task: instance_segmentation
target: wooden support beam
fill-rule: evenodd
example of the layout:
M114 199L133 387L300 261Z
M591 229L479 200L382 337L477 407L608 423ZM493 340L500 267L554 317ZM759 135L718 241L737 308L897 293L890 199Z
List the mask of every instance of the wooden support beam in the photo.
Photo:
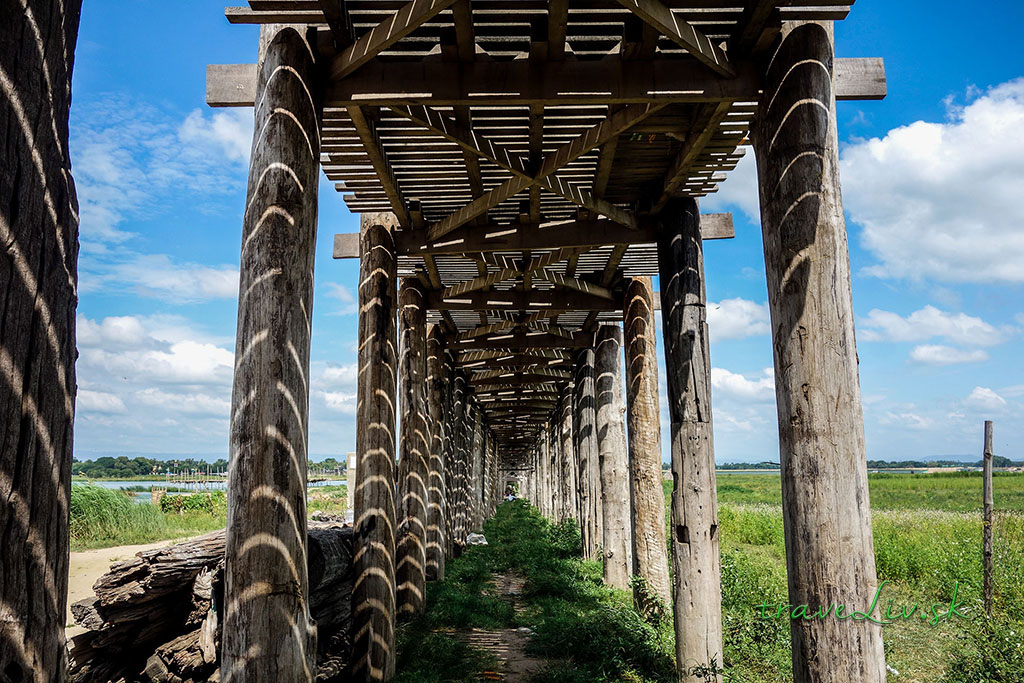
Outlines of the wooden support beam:
M426 323L423 291L416 279L406 278L401 283L398 306L400 348L399 367L400 423L398 474L398 531L396 541L396 614L399 619L410 619L425 608L426 566L426 539L429 471L428 456L430 445L429 427L426 417Z
M306 547L306 493L310 319L312 307L319 164L318 103L308 93L317 91L314 59L303 37L290 26L274 33L266 26L260 41L265 44L259 78L262 95L255 111L255 132L242 237L236 359L232 397L228 496L222 665L227 680L276 680L311 681L315 672L316 630L309 617Z
M721 76L734 77L737 73L725 53L709 38L701 31L691 24L674 16L671 10L658 0L618 0L619 4L629 9L646 22L657 29L668 38L686 49L695 58Z
M620 309L621 304L613 300L573 290L535 290L527 292L515 291L477 291L453 297L445 298L440 291L427 292L427 308L433 310L470 310L515 311L537 310L555 312L582 310L613 311Z
M426 393L428 420L430 435L427 522L426 537L426 577L428 581L443 581L445 576L446 518L446 485L444 461L444 439L445 419L443 407L445 387L448 383L444 358L444 336L439 325L432 324L427 326Z
M753 65L739 64L737 78L724 79L708 72L705 66L664 59L631 60L609 57L601 60L548 62L539 73L526 61L482 61L456 65L442 61L400 62L374 61L349 77L328 85L324 103L328 107L367 106L438 106L531 105L560 106L577 104L690 103L756 101L761 88L761 79ZM833 66L837 100L883 99L886 94L885 66L881 58L837 58ZM255 98L256 67L252 64L208 65L205 101L212 107L252 106ZM603 85L596 91L592 86L595 82Z
M778 5L778 0L747 0L744 10L733 32L728 44L728 52L735 57L748 55L757 48L765 29Z
M469 379L469 385L473 387L508 387L530 385L557 384L565 380L564 378L536 372L529 372L524 371L516 373L507 373L503 376L486 378L478 378L474 376Z
M771 312L782 475L782 495L790 603L816 605L839 599L849 604L869 604L878 586L874 557L847 238L839 180L839 158L833 82L833 39L831 23L784 24L783 37L765 77L764 95L752 133L757 160L769 305ZM850 680L877 683L887 680L881 626L868 621L850 622L791 620L793 675L796 682Z
M409 215L408 206L402 195L396 178L386 157L374 124L367 119L361 107L351 106L347 110L357 134L370 161L381 185L402 228L408 230L412 229L412 222Z
M600 558L601 535L603 530L602 517L600 467L596 428L595 357L593 348L585 348L578 354L573 389L573 418L574 448L577 460L579 483L579 517L583 539L584 556L588 559Z
M380 53L453 4L456 0L409 0L399 11L367 32L334 59L329 67L329 80L341 80L375 58Z
M631 498L622 395L622 329L617 325L602 325L598 329L595 347L595 367L596 429L600 468L602 519L602 548L604 564L604 580L607 585L628 591L633 566L631 516Z
M540 269L535 272L535 278L547 281L560 287L572 289L583 293L610 299L614 298L611 291L606 287L589 282L580 278L568 277L554 271L546 269Z
M719 131L720 124L728 114L731 107L730 103L705 104L698 116L694 130L691 130L671 166L666 173L662 194L651 210L652 215L660 213L665 204L676 192L678 188L689 176L690 171L700 155L704 152L707 144Z
M662 481L661 425L660 419L656 337L651 277L632 279L626 290L623 307L623 323L626 381L629 468L633 506L633 535L634 574L644 578L648 588L667 606L673 603L667 549L665 539L665 499ZM643 592L634 589L636 605L644 606L646 602Z
M523 268L507 267L495 272L490 272L468 281L459 283L448 287L443 290L443 297L452 298L502 282L527 273L532 273L558 263L572 256L590 250L585 248L574 248L572 249L562 249L544 254L534 258Z
M698 662L722 661L721 599L719 545L711 402L711 392L702 247L698 209L695 199L671 201L662 214L664 228L659 243L659 278L665 309L662 313L669 409L671 418L673 487L671 518L671 541L674 581L674 608L677 665L682 668Z
M356 549L354 561L356 577L352 595L353 613L353 673L359 682L391 681L395 667L394 629L395 621L395 554L396 546L395 455L397 344L395 325L396 307L396 261L391 235L398 222L392 214L362 214L362 257L360 265L358 343L357 426L356 440L359 480L354 497L354 518Z
M513 371L492 369L487 369L472 373L470 382L472 385L481 384L490 379L498 379L506 377L544 377L567 380L572 378L572 374L569 370L543 367L536 367L528 370Z
M576 333L571 340L557 335L541 333L528 333L516 332L506 336L483 339L475 339L463 342L454 342L449 346L456 351L496 349L558 349L581 348L590 346L593 341L593 335L586 333Z
M319 5L330 30L335 49L339 51L346 49L355 41L354 30L348 11L347 3L343 0L319 0Z
M559 446L562 456L560 476L562 491L562 518L579 520L578 477L578 463L575 452L573 428L573 388L571 384L567 384L560 393L555 413L558 427L558 434Z

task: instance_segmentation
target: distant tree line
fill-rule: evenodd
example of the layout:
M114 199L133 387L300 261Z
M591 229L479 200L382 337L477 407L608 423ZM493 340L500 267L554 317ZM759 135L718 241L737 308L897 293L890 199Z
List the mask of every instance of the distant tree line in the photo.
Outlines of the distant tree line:
M955 468L962 467L979 467L983 466L983 461L969 462L950 460L917 460L894 461L878 460L867 460L867 466L869 470L880 469L915 469L945 467ZM757 463L720 463L715 466L720 470L777 470L781 466L777 463L765 462ZM1003 456L993 455L993 468L1024 467L1024 461L1015 461ZM662 470L670 470L670 463L662 463Z
M73 475L91 478L129 478L187 472L226 472L228 463L224 458L211 462L201 459L185 458L166 460L141 457L130 458L125 456L104 456L91 460L73 460L72 469ZM330 472L344 467L344 461L339 462L336 458L327 458L319 462L310 463L311 469L320 472Z

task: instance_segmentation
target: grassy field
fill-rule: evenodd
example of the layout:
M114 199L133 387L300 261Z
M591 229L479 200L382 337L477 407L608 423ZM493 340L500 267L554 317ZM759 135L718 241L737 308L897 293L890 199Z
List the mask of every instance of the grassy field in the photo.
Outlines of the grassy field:
M922 608L951 599L955 581L969 618L944 621L932 626L916 618L883 627L887 662L899 674L890 673L890 680L929 683L1015 682L1024 680L1024 598L1020 589L1024 568L1024 474L998 475L994 482L997 516L995 528L996 606L993 620L985 619L980 608L982 569L981 478L977 473L946 473L929 475L879 474L869 478L878 580L887 581L882 600L894 599L897 606L919 603ZM754 607L767 598L769 603L786 602L785 555L779 475L723 475L718 477L723 581L723 611L727 680L739 683L773 683L791 680L789 625L785 618L763 621Z
M135 503L128 492L85 484L72 485L70 520L71 550L75 551L124 545L141 544L186 537L224 528L226 523L226 503L224 491L163 497L160 508L149 503ZM319 510L340 514L345 513L347 494L345 486L319 486L309 490L308 514Z

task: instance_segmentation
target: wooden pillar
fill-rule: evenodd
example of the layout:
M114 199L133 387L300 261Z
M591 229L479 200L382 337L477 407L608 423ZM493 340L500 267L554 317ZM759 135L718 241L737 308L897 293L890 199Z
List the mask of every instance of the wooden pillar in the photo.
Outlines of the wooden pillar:
M674 612L677 664L681 671L712 662L722 663L721 578L711 404L711 393L703 261L698 205L692 198L670 202L661 215L662 226L658 236L659 267L669 409L671 422L673 486L670 529L674 582Z
M426 412L426 316L423 291L417 280L407 278L402 281L399 296L400 349L399 378L401 425L398 471L399 505L397 518L399 523L396 545L396 610L399 619L422 612L425 605L426 534L428 497L428 454L430 447L429 427Z
M790 604L809 604L811 611L829 603L870 604L877 582L874 558L847 241L839 182L838 149L833 82L833 40L831 23L784 24L780 45L767 68L761 105L751 133L757 157L766 270L773 337L782 473L782 493ZM794 681L884 681L886 676L881 627L869 621L791 620Z
M484 476L484 459L485 439L482 412L479 408L474 411L473 432L471 460L470 494L471 526L470 531L481 531L483 523L483 498Z
M397 349L396 330L396 261L392 231L398 223L392 214L362 214L359 298L357 414L357 452L359 479L355 497L355 580L352 597L354 622L352 669L355 681L389 681L394 677L395 657L394 651L396 518L395 453Z
M992 613L994 594L994 570L993 525L994 521L993 468L993 421L984 421L983 480L983 601L985 612L990 617Z
M443 444L445 487L445 551L447 559L454 556L455 521L456 512L455 508L456 470L457 450L456 446L457 430L457 414L456 397L457 374L451 354L446 351L444 358L445 375L444 396Z
M82 0L59 2L5 3L0 28L0 133L3 158L0 179L0 361L0 680L65 681L67 661L64 632L68 585L70 492L75 401L76 315L78 272L78 206L67 143L72 71Z
M428 497L426 543L426 577L428 581L443 580L445 575L446 521L446 485L444 456L445 422L443 407L446 381L444 357L444 336L439 324L430 324L427 330L427 366L426 395L430 444L428 460Z
M660 598L666 608L671 604L671 585L665 535L665 499L662 481L656 333L653 312L653 298L651 277L633 278L627 287L624 303L624 341L626 376L627 414L630 477L633 501L633 532L634 574L643 578L652 592Z
M596 408L594 366L595 358L593 349L582 349L577 356L574 387L574 443L579 469L579 499L581 527L583 538L584 557L588 559L599 558L602 531L600 471L596 429Z
M265 27L254 131L240 263L240 289L230 430L230 462L228 474L224 633L221 670L224 681L267 680L312 680L315 673L316 633L308 608L306 495L309 362L319 166L319 85L312 55L303 37L293 28L283 28L271 36Z
M453 406L454 412L452 425L453 431L453 453L454 459L452 468L453 484L449 492L449 505L452 512L452 540L454 553L460 552L465 543L465 490L466 428L468 408L465 377L461 371L455 371Z
M561 455L561 470L560 475L562 491L562 519L574 519L579 520L578 499L579 475L573 440L573 416L572 385L568 385L561 390L556 416L557 422L557 437L560 443Z
M562 502L561 463L562 459L561 442L558 436L556 428L558 423L554 416L545 424L550 453L550 463L549 467L551 483L551 515L553 520L560 523L564 520Z
M628 591L632 569L631 498L622 395L622 329L617 325L601 325L597 331L595 368L596 386L596 419L602 493L601 497L603 520L602 544L605 584Z

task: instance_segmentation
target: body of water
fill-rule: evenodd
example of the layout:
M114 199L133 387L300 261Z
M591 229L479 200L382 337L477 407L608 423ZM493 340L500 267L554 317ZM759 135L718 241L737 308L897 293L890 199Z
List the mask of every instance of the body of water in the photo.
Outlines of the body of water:
M168 495L174 495L174 489L179 489L179 492L186 492L210 490L226 490L227 480L216 480L205 483L190 482L186 483L178 482L169 484L163 481L125 480L75 480L72 485L84 485L89 484L109 489L124 490L133 489L137 487L145 487L145 491L131 491L133 499L136 503L148 503L152 502L151 488L172 488ZM332 479L319 481L310 484L308 488L315 488L321 486L334 486L347 484L345 479Z

